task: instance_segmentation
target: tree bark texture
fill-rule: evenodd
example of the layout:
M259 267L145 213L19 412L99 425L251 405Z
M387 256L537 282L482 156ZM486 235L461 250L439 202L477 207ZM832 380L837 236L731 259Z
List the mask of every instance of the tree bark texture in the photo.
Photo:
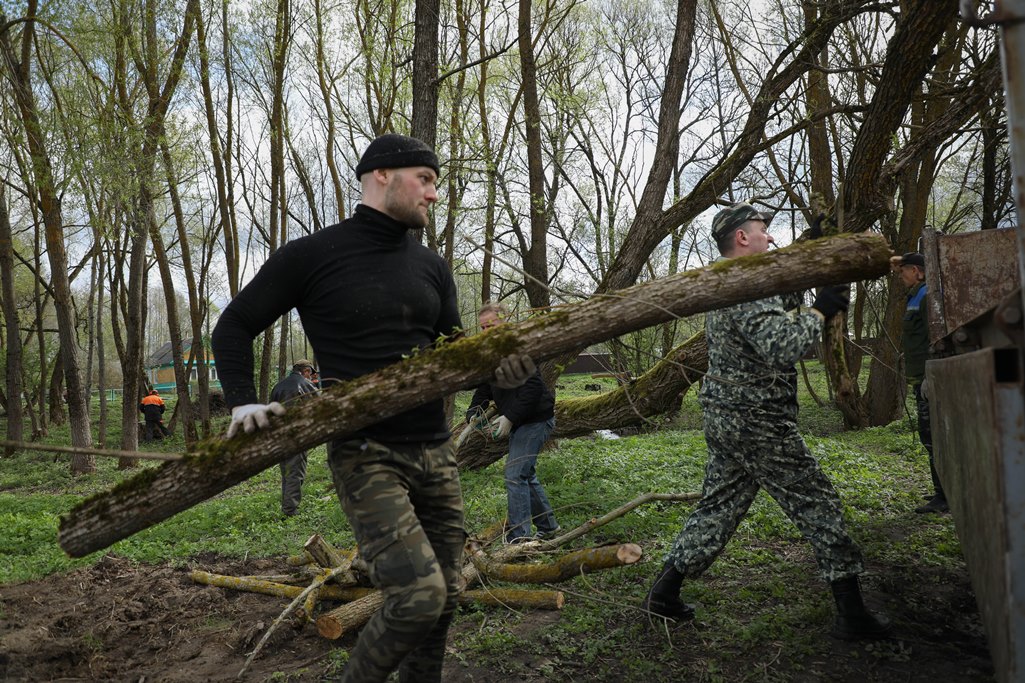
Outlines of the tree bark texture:
M219 493L300 451L353 433L359 429L418 405L489 380L502 357L522 352L540 360L672 319L790 291L879 276L888 272L890 251L882 237L865 234L842 236L795 245L772 252L725 261L557 309L519 323L503 325L476 336L464 338L328 390L317 397L292 408L269 429L225 440L217 438L204 440L182 460L142 473L80 504L61 520L60 544L71 556L80 557L142 530Z
M11 441L21 441L23 437L22 362L22 346L19 327L19 320L14 283L14 253L12 233L7 204L5 185L0 184L0 309L4 317L6 339L5 348L5 386L7 399L6 412L7 431L6 438ZM13 449L5 449L5 455L13 454Z
M871 208L877 217L887 208L886 201L893 198L875 192L875 182L891 149L894 135L904 118L912 98L916 94L931 65L934 49L948 27L957 15L957 0L913 0L906 3L893 36L889 42L881 74L864 122L855 141L848 163L849 181L845 186L843 204L845 212L854 212Z
M518 29L518 42L520 53L524 116L525 139L527 155L529 193L530 197L529 210L531 243L523 253L524 287L531 308L542 309L550 305L551 298L548 286L547 239L547 221L542 153L541 120L537 81L537 68L534 52L531 15L532 0L519 0Z
M440 0L415 0L414 44L412 58L412 94L411 135L423 141L432 148L436 148L439 86L438 77L438 60Z

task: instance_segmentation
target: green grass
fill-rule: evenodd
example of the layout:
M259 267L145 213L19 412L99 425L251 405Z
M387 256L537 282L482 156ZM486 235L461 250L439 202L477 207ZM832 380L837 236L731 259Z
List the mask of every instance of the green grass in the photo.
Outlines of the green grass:
M573 580L559 587L567 593L567 606L557 617L534 624L532 615L473 609L461 612L452 634L457 661L511 677L527 674L547 680L672 680L668 672L685 667L678 680L736 680L736 657L785 647L786 655L774 660L769 654L752 680L781 680L815 650L833 614L828 594L819 581L811 551L776 504L761 492L726 550L703 578L685 585L685 598L699 603L698 628L673 636L696 643L700 651L684 655L651 629L635 610L666 550L684 523L690 504L652 503L590 533L579 546L628 541L642 544L646 559L637 565ZM322 448L312 450L299 516L282 520L279 510L279 474L274 467L210 500L96 554L77 560L68 559L55 543L59 518L85 496L107 489L127 475L112 458L98 458L96 473L72 478L66 457L23 452L0 463L0 584L37 579L96 561L106 551L140 562L186 564L197 555L211 553L228 557L274 557L297 553L314 529L339 546L350 547L354 540L337 502ZM841 433L835 409L816 406L802 386L802 427L810 447L843 499L851 531L873 567L897 567L903 572L964 570L950 517L922 518L909 513L929 486L928 457L918 445L908 419L860 432ZM706 453L694 391L688 393L671 429L610 440L588 438L564 440L539 458L539 473L564 529L575 527L648 491L683 492L700 490ZM505 515L505 497L500 462L462 475L468 530L481 530ZM612 388L613 381L580 376L560 378L560 397L594 394L587 383ZM826 398L823 371L815 364L809 364L810 378L819 397ZM456 418L461 416L469 400L469 391L456 396ZM49 441L68 443L66 429L52 431ZM179 451L183 444L173 440L156 446ZM343 654L328 664L338 672L344 664ZM881 656L899 659L904 653L885 651Z

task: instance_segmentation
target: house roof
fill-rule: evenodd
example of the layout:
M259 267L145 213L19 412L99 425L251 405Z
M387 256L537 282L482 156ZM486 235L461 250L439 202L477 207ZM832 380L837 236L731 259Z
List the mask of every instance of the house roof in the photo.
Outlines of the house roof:
M172 364L171 342L169 340L156 350L147 360L145 366L147 369L157 367L168 366ZM187 362L188 356L192 346L191 341L182 339L183 354ZM197 358L201 360L203 355L202 353L198 353Z

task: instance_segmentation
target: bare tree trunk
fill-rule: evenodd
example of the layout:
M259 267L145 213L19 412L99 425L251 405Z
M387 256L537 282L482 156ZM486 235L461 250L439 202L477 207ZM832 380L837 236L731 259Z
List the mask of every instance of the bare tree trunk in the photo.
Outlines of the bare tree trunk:
M176 365L177 402L176 410L183 409L183 435L187 446L195 442L198 438L195 422L195 416L192 410L190 385L191 367L197 367L197 375L200 395L204 397L208 389L208 369L205 362L206 355L204 351L202 339L202 322L206 307L199 297L188 232L177 186L177 177L172 156L166 142L166 134L161 137L160 143L167 181L173 207L178 238L178 243L187 289L191 338L188 367L183 365L182 380L178 380L178 370ZM161 276L163 281L165 276L161 265Z
M270 156L271 164L269 253L273 253L280 244L284 244L287 233L287 209L285 201L284 152L283 132L284 128L284 77L291 34L291 9L290 0L278 0L277 4L272 64L270 128ZM262 402L267 402L270 391L274 365L274 325L264 332L258 394ZM284 338L284 326L281 334Z
M45 436L48 432L48 427L46 403L46 394L43 388L46 384L46 380L48 376L48 357L46 349L44 315L45 309L44 305L45 301L42 291L41 281L38 275L42 270L42 253L40 225L38 221L34 227L34 263L36 276L33 280L35 322L37 349L39 360L38 389L33 399L38 403L38 435Z
M865 234L817 240L754 256L744 257L629 288L612 296L595 298L453 342L321 393L318 397L293 408L271 428L227 441L213 439L202 443L188 456L83 502L61 521L60 542L65 551L76 557L95 551L190 507L271 466L294 453L346 435L419 404L490 379L496 364L512 347L541 360L667 320L789 291L883 275L889 268L889 247L881 237Z
M634 245L642 242L663 222L666 213L663 209L667 190L679 157L679 126L681 111L681 101L688 76L696 19L696 0L678 0L674 36L666 71L666 78L659 106L658 133L651 167L634 216L620 252L596 290L597 293L627 287L635 281L645 261L664 236L691 220L693 216L673 225L657 239L650 239L646 251L632 252ZM577 355L579 349L559 358L544 369L546 383L551 385L557 375L557 366L567 367ZM610 345L619 367L624 368L621 344L617 339Z
M178 85L199 10L198 0L189 0L185 10L181 34L175 44L163 83L159 82L162 65L157 36L156 0L147 0L144 7L141 36L132 35L128 14L123 6L121 17L128 38L125 43L146 88L147 100L147 115L142 125L142 136L135 153L137 192L137 208L132 222L133 232L128 295L126 358L122 365L125 376L122 418L122 449L135 450L138 444L136 403L141 395L144 333L145 245L148 234L152 238L157 224L154 203L155 168L157 155L164 132L164 121ZM169 321L174 327L170 332L175 369L176 382L188 381L184 376L180 330L177 324L176 301L168 306ZM134 113L125 93L120 99L125 116L132 120ZM120 458L119 467L130 467L136 464L130 458ZM162 241L158 234L154 249L160 254L164 251ZM165 299L175 295L165 285ZM170 281L170 272L161 271L161 276ZM162 259L158 255L158 269L162 260L166 264L165 254ZM135 43L141 40L141 47Z
M229 80L228 107L226 121L229 128L227 153L222 155L220 143L220 132L217 126L215 114L216 109L209 77L209 61L203 12L196 14L197 40L200 63L200 77L211 155L211 162L214 170L217 199L217 207L220 219L220 229L224 236L225 264L230 293L233 298L239 290L240 266L239 240L231 207L229 186L231 182L230 168L231 110L231 71L230 62L225 61L223 67ZM229 35L226 14L229 0L223 0L222 9L224 16L222 24L224 31L224 53L227 60Z
M19 327L19 321L14 284L14 252L11 227L7 205L5 184L0 183L0 309L3 313L7 340L5 345L5 385L7 400L7 439L11 441L23 441L23 407L22 358L23 352ZM9 456L13 454L13 449L5 449L4 454Z
M480 300L484 303L492 300L492 290L491 279L492 275L495 227L495 206L497 191L497 163L491 138L486 92L487 75L489 62L483 60L480 67L481 71L477 89L477 97L482 149L485 168L485 186L486 198L483 230L484 238L482 264ZM482 6L480 14L479 35L486 36L486 7ZM486 53L485 41L481 38L479 59L484 60Z
M167 328L170 344L177 399L175 407L176 416L182 420L183 434L187 444L195 442L197 437L191 409L189 386L189 373L186 371L176 292L167 252L155 221L150 223L150 239L152 244L164 295L164 302L167 312Z
M99 416L97 442L96 447L106 449L108 411L106 369L106 355L103 316L105 287L104 282L104 253L103 249L97 249L96 267L98 271L97 323L96 340L97 362L97 382L99 405Z
M44 222L51 281L57 318L61 357L64 365L68 395L72 444L81 447L91 447L91 429L79 362L75 320L64 234L61 200L54 180L50 158L40 120L32 85L30 61L35 22L28 19L23 26L20 61L11 44L9 30L0 35L0 47L12 68L8 70L32 159L32 166ZM72 473L79 474L95 470L95 460L90 456L79 456L72 460ZM29 0L25 16L33 17L37 10L37 0ZM6 22L6 16L0 12L0 23Z
M827 121L823 118L814 118L808 128L808 151L811 180L811 196L818 198L825 207L832 206L835 201L832 167L832 156L827 133ZM808 115L813 116L829 108L831 103L827 73L824 71L829 65L827 46L815 57L815 62L821 69L813 69L808 72L808 87L806 95ZM817 3L804 0L803 5L805 16L805 30L811 30L818 18ZM815 215L806 215L808 221L814 220Z
M339 222L345 219L345 198L340 176L335 159L336 153L336 124L332 101L332 89L333 81L329 83L325 60L324 49L325 39L322 18L321 0L314 0L313 8L316 25L316 66L318 82L325 108L325 125L326 129L325 152L326 162L332 182L336 208L336 217Z
M33 442L43 437L43 433L37 418L32 395L30 393L26 395L25 408L30 420L31 430L31 438ZM29 386L26 376L23 371L22 380L23 387Z
M62 354L58 354L49 380L47 392L50 424L58 426L65 424L67 416L64 409L65 395L63 379L64 371Z
M439 83L437 79L438 73L438 42L440 0L415 0L414 17L414 41L412 57L412 97L411 136L420 139L432 148L436 148L437 134ZM429 245L433 250L438 251L433 214L425 231L430 236ZM423 242L425 229L416 228L413 232L419 242ZM458 109L458 103L453 103L453 110Z
M532 0L519 0L518 31L518 42L520 53L525 135L528 169L530 232L530 242L522 251L524 286L530 306L537 310L543 310L551 304L551 295L548 288L547 215L545 196L541 133L540 107L537 86L537 71L534 53L531 13Z

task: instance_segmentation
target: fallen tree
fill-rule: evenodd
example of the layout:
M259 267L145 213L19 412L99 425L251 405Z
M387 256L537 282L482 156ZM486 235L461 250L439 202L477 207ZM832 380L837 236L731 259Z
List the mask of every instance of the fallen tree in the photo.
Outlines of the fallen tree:
M82 557L181 512L274 465L297 452L351 434L364 427L460 389L476 386L490 377L501 358L512 353L527 353L537 361L673 319L784 292L881 276L888 272L890 251L884 239L867 233L813 241L757 255L729 260L561 307L516 324L503 325L482 334L450 343L326 391L314 399L290 408L286 415L273 421L272 428L226 440L215 437L202 441L182 459L141 473L79 504L60 520L59 543L71 557Z
M680 396L707 371L708 354L705 336L703 330L676 348L643 375L612 390L596 396L558 400L555 405L556 426L552 438L569 438L590 433L599 429L615 429L638 426L679 406ZM460 468L477 469L482 468L503 457L508 450L508 438L496 440L488 435L465 427L459 436L456 457Z

